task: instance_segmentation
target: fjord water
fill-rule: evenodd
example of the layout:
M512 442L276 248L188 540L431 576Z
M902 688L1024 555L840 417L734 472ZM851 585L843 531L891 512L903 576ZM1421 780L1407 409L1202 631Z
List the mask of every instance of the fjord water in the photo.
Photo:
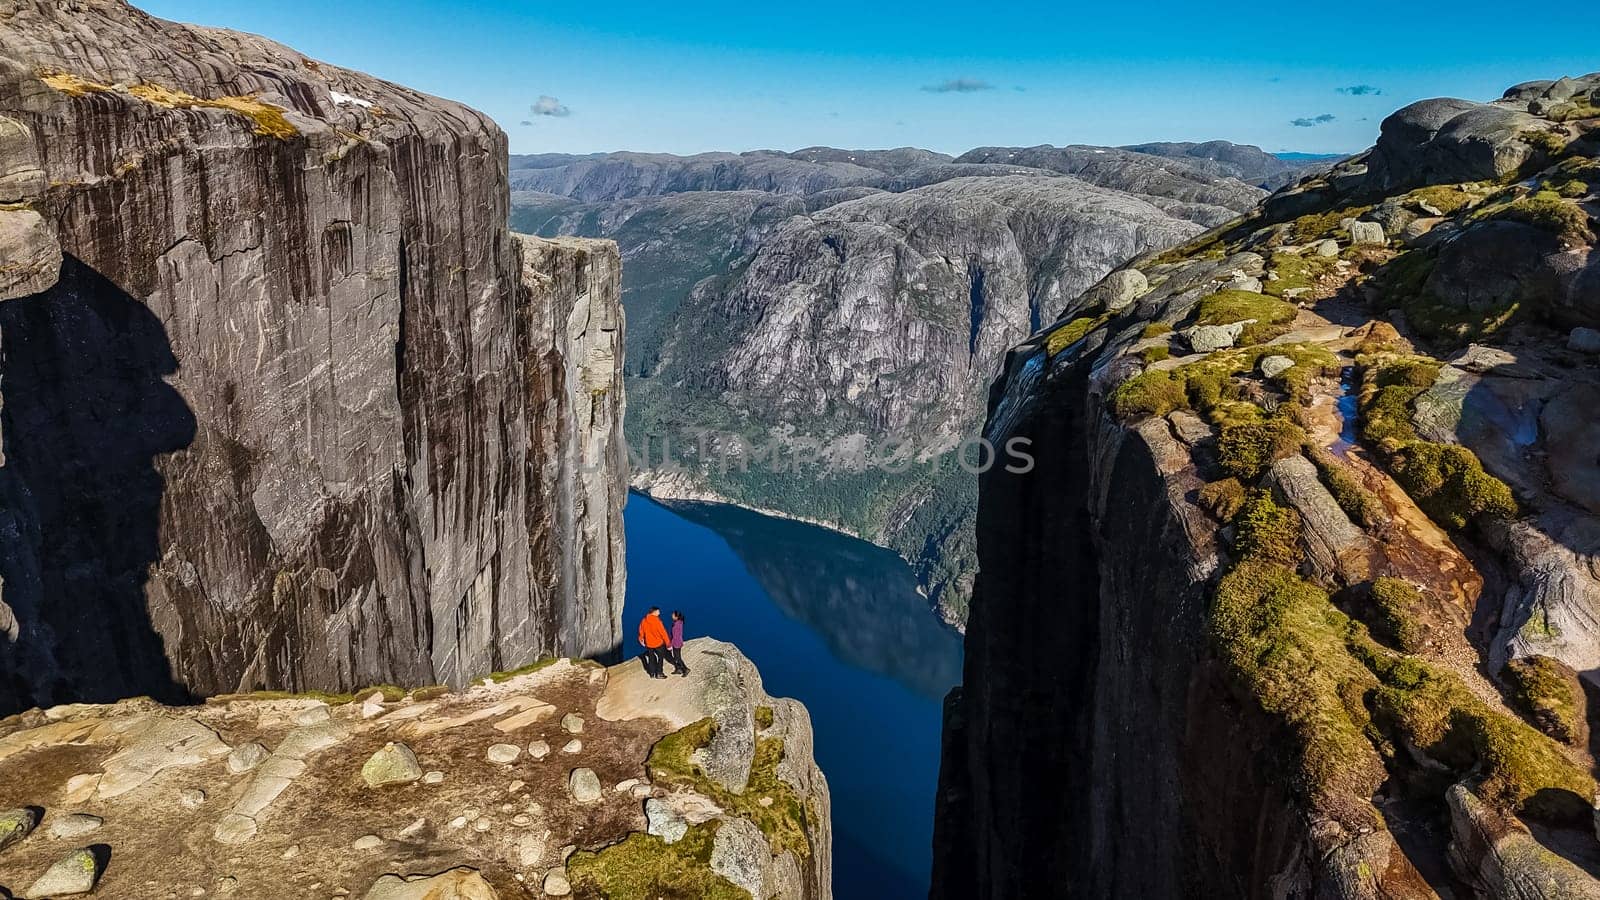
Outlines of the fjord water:
M809 709L815 731L815 756L830 785L834 834L834 890L838 900L894 900L927 897L934 794L939 762L942 697L961 675L961 639L935 617L904 561L886 550L827 530L720 505L675 503L669 508L634 494L625 509L628 579L624 630L630 655L638 650L631 637L640 618L651 605L686 612L686 637L709 636L734 643L759 666L768 693L800 699Z

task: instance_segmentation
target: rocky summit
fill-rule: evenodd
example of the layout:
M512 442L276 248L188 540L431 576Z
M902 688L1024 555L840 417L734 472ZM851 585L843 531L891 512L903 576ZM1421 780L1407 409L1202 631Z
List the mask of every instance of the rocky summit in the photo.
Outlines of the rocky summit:
M832 897L828 786L812 760L810 718L797 702L767 697L755 669L733 646L701 638L684 648L692 676L661 681L646 678L637 661L614 667L558 659L487 677L464 690L379 688L350 695L245 694L214 697L202 706L166 707L141 698L110 705L67 705L0 719L0 809L0 866L0 896L37 899L85 894L113 898L327 896L388 900L487 900L568 895L579 898L669 896L811 900ZM262 758L243 772L233 761L256 749ZM556 753L522 753L525 747L565 746ZM581 717L582 742L573 740L573 723Z
M1600 325L1600 74L1519 85L1495 102L1423 100L1387 117L1375 148L1271 196L1252 213L1173 250L1145 255L1072 302L1058 322L1012 350L990 403L987 433L996 441L1026 435L1039 450L1033 472L984 475L978 519L979 574L968 632L965 683L948 701L933 897L1022 897L1090 897L1600 897L1592 701L1600 658L1592 398L1600 395L1600 362L1588 332Z
M5 450L0 473L0 711L145 694L167 701L256 688L349 690L368 683L452 684L538 656L605 654L619 643L626 458L622 442L622 328L616 247L606 242L531 239L509 233L506 138L477 111L326 63L256 36L164 22L117 0L13 0L0 5L0 375Z

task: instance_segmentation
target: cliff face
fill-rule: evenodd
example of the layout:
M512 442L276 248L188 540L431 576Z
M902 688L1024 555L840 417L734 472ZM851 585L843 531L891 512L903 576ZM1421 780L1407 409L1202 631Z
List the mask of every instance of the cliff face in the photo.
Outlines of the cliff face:
M1595 223L1600 186L1600 75L1517 86L1493 104L1424 100L1386 119L1377 148L1269 198L1258 211L1171 252L1143 257L1069 305L1061 321L1013 350L989 400L989 439L1029 438L1036 466L1024 473L993 469L980 482L977 586L967 634L965 683L948 701L933 897L1600 897L1591 708L1595 659L1593 462L1577 411L1596 388ZM1122 311L1105 303L1109 287L1133 284Z
M6 896L66 896L38 882L64 860L88 859L73 873L102 897L194 896L351 896L375 900L489 900L518 897L750 897L821 900L832 897L828 785L812 759L812 724L799 702L767 696L752 665L730 645L698 639L683 648L695 675L663 682L645 678L637 660L607 669L593 663L550 659L528 672L497 675L460 692L381 690L354 696L233 695L178 709L138 699L111 705L72 705L0 719L0 891Z
M594 655L617 644L622 587L620 506L625 498L618 256L610 243L530 240L509 234L505 138L489 119L467 108L310 59L262 38L163 22L115 0L22 0L0 16L0 241L9 251L0 290L5 464L0 473L0 572L7 629L0 708L146 693L164 699L258 687L343 688L379 682L452 683L547 652Z

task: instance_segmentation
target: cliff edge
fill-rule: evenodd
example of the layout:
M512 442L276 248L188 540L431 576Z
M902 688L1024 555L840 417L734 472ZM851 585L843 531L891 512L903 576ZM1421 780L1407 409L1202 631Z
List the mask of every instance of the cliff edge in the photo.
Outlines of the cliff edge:
M260 37L161 21L117 0L12 0L0 5L0 422L0 710L146 694L165 701L258 688L347 690L366 683L453 684L545 654L592 656L617 646L623 587L621 507L626 498L618 255L611 242L530 239L509 233L506 137L486 116L459 105L314 60Z
M1060 321L1013 351L991 395L987 434L995 444L1027 437L1037 464L1027 473L992 469L980 483L979 568L962 687L948 700L933 897L1600 897L1593 716L1600 648L1592 623L1600 606L1592 407L1600 384L1600 260L1595 239L1600 202L1600 74L1518 85L1494 102L1423 100L1389 116L1374 149L1270 197L1254 212L1175 250L1135 260L1072 303Z

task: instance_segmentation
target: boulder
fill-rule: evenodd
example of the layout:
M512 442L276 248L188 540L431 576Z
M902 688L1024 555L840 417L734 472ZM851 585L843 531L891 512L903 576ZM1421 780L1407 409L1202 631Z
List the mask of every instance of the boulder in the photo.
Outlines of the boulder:
M1348 585L1360 582L1368 576L1369 562L1365 554L1371 542L1359 526L1353 523L1321 481L1316 466L1303 456L1295 455L1278 461L1269 469L1264 483L1273 493L1279 503L1293 507L1300 515L1303 527L1302 538L1309 561L1319 576Z
M584 729L585 721L583 717L574 713L568 713L561 719L561 726L567 733L578 734L582 733Z
M661 799L653 798L646 800L644 808L647 820L647 833L660 837L668 844L675 843L687 833L688 823L678 811Z
M1350 224L1349 229L1353 245L1385 245L1387 241L1383 226L1375 222L1355 221Z
M1187 340L1193 350L1198 353L1208 353L1233 347L1239 336L1248 324L1252 324L1255 320L1225 325L1205 325L1195 326L1183 332L1182 336Z
M91 833L101 828L104 820L99 816L83 813L74 813L57 817L52 820L49 831L52 838L61 839L74 839Z
M602 787L597 775L591 768L576 768L569 774L569 792L573 799L580 803L589 803L598 802L602 797Z
M38 824L38 813L32 808L17 808L0 812L0 851L28 836Z
M1149 289L1148 279L1140 270L1128 268L1112 272L1088 292L1088 298L1098 302L1106 312L1118 312L1130 305Z
M715 836L710 864L713 871L750 893L751 897L765 897L769 895L765 889L771 864L771 852L769 842L758 826L745 818L724 819Z
M542 759L549 755L551 751L549 743L543 740L535 740L528 745L528 752L531 758L536 759Z
M1495 810L1464 784L1457 784L1446 791L1451 837L1449 859L1458 876L1478 888L1479 896L1513 898L1520 900L1600 900L1600 882L1576 865L1542 845L1524 825L1514 817Z
M1547 123L1533 116L1515 110L1486 106L1482 106L1457 115L1444 125L1426 147L1423 173L1427 183L1475 182L1500 178L1514 173L1541 152L1522 138L1523 133L1547 128Z
M514 763L522 753L521 748L515 745L507 744L496 744L489 747L486 752L486 756L489 762L504 765Z
M411 783L422 779L423 772L412 750L404 744L391 742L373 754L362 767L362 777L368 786L374 788L395 784Z
M1425 183L1423 172L1424 149L1447 123L1456 116L1483 105L1472 101L1450 98L1435 98L1415 102L1389 115L1380 125L1380 135L1369 158L1369 173L1362 186L1367 191L1391 191L1397 188Z
M23 896L32 900L82 895L93 892L102 870L102 862L90 848L77 849L54 864L24 892Z
M1513 303L1526 303L1547 308L1561 293L1560 280L1549 264L1550 257L1563 251L1559 239L1549 232L1518 222L1499 220L1475 224L1441 246L1435 264L1424 285L1424 291L1434 299L1458 308L1485 312L1507 307Z
M1546 455L1545 462L1552 489L1564 499L1596 515L1600 515L1600 466L1596 466L1596 452L1600 445L1600 419L1595 416L1600 407L1600 387L1582 382L1571 386L1548 401L1539 415L1539 424L1544 440Z
M1324 239L1315 243L1312 247L1317 256L1325 258L1337 257L1340 251L1340 247L1337 241L1333 239Z
M1600 354L1600 331L1592 328L1580 326L1573 329L1569 334L1567 344L1569 349L1586 354Z
M54 229L36 212L28 208L14 209L0 208L0 301L24 297L47 290L57 282L63 261L62 251Z
M1294 367L1294 360L1286 356L1278 355L1269 355L1261 358L1258 365L1263 378L1272 379Z

